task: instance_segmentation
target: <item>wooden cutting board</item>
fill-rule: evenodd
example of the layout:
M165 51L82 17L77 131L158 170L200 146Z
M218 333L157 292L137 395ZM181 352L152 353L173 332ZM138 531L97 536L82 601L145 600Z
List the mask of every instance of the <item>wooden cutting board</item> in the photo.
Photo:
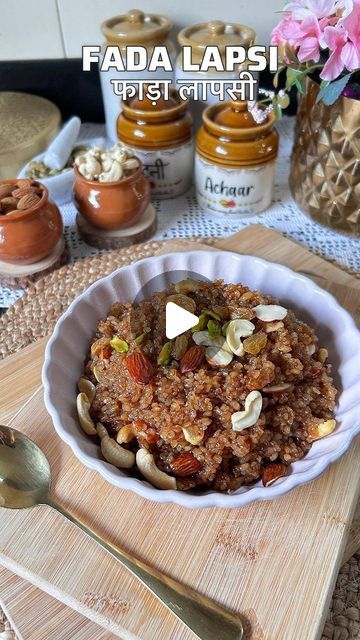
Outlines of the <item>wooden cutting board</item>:
M260 503L241 510L213 510L191 511L169 505L157 505L111 487L78 463L69 450L57 437L43 408L41 390L17 416L14 425L30 434L46 451L54 471L54 495L112 540L117 541L155 565L241 613L251 622L253 638L295 639L317 637L340 561L358 491L357 479L352 477L351 467L359 453L359 445L354 446L346 457L315 482L271 503ZM194 638L162 606L108 556L48 508L42 507L30 512L3 512L0 536L1 561L8 567L123 638ZM326 284L349 310L353 309L357 298L348 286L359 288L359 283L347 274L269 231L254 227L242 232L225 247L274 259L296 268L313 272L336 281L338 286ZM3 364L0 371L8 375L17 398L25 395L29 375L19 376L22 354L25 366L37 368L43 345L38 343Z

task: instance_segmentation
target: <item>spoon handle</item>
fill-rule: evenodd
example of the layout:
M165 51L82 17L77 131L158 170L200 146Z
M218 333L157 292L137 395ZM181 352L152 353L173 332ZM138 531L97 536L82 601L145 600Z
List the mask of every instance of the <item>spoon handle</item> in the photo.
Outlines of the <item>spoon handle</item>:
M92 538L113 556L135 576L169 609L202 640L241 640L243 636L243 626L240 619L213 601L151 567L103 539L95 532L58 504L49 498L46 503L55 509Z

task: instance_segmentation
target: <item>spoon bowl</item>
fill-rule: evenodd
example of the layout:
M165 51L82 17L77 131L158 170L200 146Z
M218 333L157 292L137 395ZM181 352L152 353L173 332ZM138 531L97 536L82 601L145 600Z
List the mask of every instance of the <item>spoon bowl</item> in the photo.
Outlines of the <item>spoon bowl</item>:
M29 508L38 504L46 503L51 480L51 470L46 456L36 444L24 434L15 429L0 425L0 506L15 509Z

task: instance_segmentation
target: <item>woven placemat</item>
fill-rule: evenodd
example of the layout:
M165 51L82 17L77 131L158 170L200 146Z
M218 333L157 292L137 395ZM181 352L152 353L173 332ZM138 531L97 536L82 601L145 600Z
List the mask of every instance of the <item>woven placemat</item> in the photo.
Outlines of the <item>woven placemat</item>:
M72 300L96 280L108 274L117 268L145 257L150 257L165 247L167 240L153 241L87 258L75 263L65 266L41 279L28 289L25 293L0 319L0 330L2 337L0 348L0 360L50 333L59 317ZM326 623L323 631L322 640L360 640L360 554L355 554L340 570ZM16 640L12 631L0 607L0 640ZM176 241L180 244L192 241L211 246L216 242L216 238L203 238L196 237Z

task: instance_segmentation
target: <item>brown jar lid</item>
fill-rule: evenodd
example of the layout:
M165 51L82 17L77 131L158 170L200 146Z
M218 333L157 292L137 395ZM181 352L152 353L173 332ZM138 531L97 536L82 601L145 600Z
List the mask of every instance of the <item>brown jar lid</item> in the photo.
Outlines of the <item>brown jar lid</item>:
M278 134L275 128L276 117L272 111L262 123L257 123L248 109L246 101L229 101L224 103L219 102L206 108L203 113L203 124L197 136L197 151L206 158L218 164L236 166L247 166L265 163L276 157L278 148Z
M170 88L169 100L161 99L154 104L147 98L140 100L136 97L121 102L121 112L117 122L117 130L119 139L126 144L139 148L149 148L153 149L168 148L187 142L191 139L192 131L192 118L187 108L188 102L181 99L176 89Z
M101 26L101 30L109 42L116 44L140 44L143 42L164 40L169 33L172 27L171 21L163 15L155 14L146 14L139 10L134 9L125 14L111 18L103 22Z
M254 30L244 25L233 23L227 23L217 20L196 24L182 29L178 35L179 44L183 46L191 46L195 51L202 52L207 45L215 45L219 47L221 53L225 53L225 47L230 45L243 46L250 46L255 40L256 35Z

